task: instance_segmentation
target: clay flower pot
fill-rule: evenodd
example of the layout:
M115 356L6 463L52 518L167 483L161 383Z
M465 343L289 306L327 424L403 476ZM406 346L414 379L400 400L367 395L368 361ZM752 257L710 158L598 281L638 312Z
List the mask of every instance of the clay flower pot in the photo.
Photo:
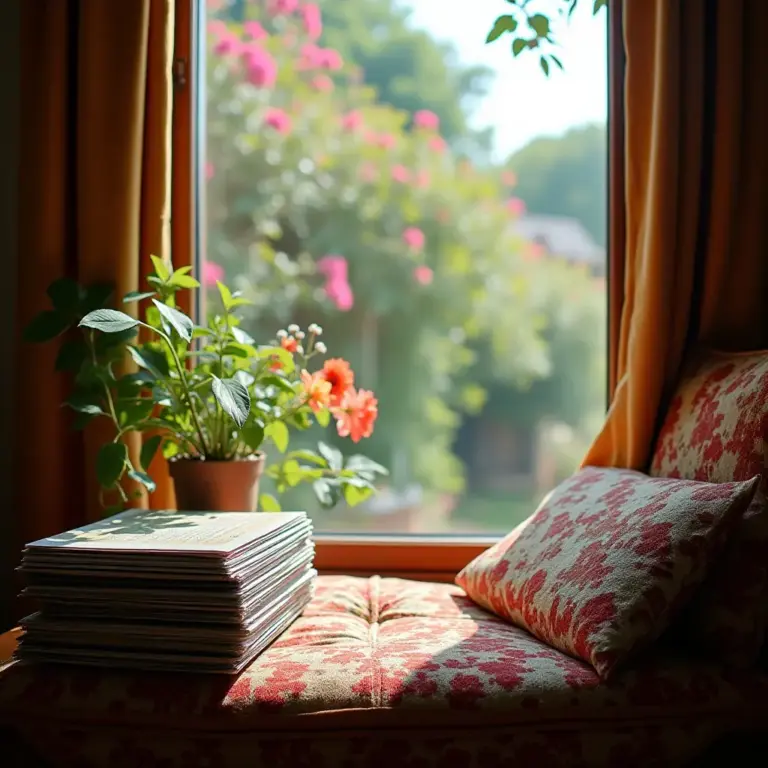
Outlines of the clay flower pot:
M170 474L174 482L178 511L216 511L239 512L256 511L258 503L259 482L265 466L265 454L259 453L247 459L228 461L217 461L194 459L179 459L169 461Z

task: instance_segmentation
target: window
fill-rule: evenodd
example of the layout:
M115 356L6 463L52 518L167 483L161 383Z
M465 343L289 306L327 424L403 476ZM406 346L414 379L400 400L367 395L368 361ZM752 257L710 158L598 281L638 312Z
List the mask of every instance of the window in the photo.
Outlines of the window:
M253 303L243 310L244 328L255 338L268 340L290 324L321 324L328 355L351 361L359 385L376 391L380 412L373 435L356 446L337 436L333 425L293 436L293 445L324 440L348 453L359 450L389 468L391 474L376 496L358 507L321 510L310 488L295 488L283 497L284 507L308 509L318 531L354 533L497 534L528 516L545 492L576 468L602 420L606 397L606 22L584 3L560 33L565 70L545 78L536 56L514 58L507 45L485 46L486 32L499 10L498 0L477 0L471 5L433 0L207 0L205 30L204 230L201 253L206 308L215 312L218 278L241 291Z

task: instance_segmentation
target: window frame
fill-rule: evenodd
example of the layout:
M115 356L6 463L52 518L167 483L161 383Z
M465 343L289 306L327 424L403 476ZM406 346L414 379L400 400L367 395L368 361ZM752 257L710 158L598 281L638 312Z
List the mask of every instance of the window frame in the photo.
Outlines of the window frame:
M201 83L206 71L201 34L205 27L205 0L175 0L174 81L172 176L172 244L175 263L201 266L200 247L204 237L204 199L198 192L202 188L205 127L205 93ZM477 536L468 534L440 535L315 533L314 538L316 550L315 565L320 573L365 576L376 574L420 580L452 582L459 571L475 557L500 540L506 534ZM622 197L623 181L622 146L624 129L622 113L624 58L621 24L621 0L609 0L607 11L609 92L608 119L609 231L607 292L609 327L606 350L609 360L609 399L614 389L612 353L616 324L612 310L621 305L620 250L615 245L623 234L623 218L616 203ZM200 292L186 309L194 315L204 310Z

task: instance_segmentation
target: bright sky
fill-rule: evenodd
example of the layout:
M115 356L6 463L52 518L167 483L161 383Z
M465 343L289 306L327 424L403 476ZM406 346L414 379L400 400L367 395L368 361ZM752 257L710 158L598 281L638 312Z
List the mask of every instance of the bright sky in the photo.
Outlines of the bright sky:
M554 35L561 47L557 54L566 67L564 72L555 69L547 79L540 68L537 56L524 53L516 59L512 56L510 43L499 41L486 45L485 39L495 19L510 7L502 0L402 0L413 9L413 21L417 26L425 28L437 39L453 42L463 63L487 65L497 73L489 96L474 115L475 127L496 127L496 154L502 158L537 136L561 134L570 127L590 122L605 122L607 118L607 25L605 9L592 16L592 0L581 0L570 21L557 22ZM560 6L560 2L539 3L540 8Z

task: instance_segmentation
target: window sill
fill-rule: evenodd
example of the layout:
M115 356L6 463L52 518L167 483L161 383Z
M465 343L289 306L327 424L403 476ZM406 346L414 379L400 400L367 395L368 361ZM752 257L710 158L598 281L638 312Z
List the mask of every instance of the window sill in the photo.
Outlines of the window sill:
M386 576L445 582L452 582L459 571L475 557L497 541L499 537L487 536L458 536L331 534L316 533L314 537L316 547L315 566L322 574L343 574L363 576L378 574Z

